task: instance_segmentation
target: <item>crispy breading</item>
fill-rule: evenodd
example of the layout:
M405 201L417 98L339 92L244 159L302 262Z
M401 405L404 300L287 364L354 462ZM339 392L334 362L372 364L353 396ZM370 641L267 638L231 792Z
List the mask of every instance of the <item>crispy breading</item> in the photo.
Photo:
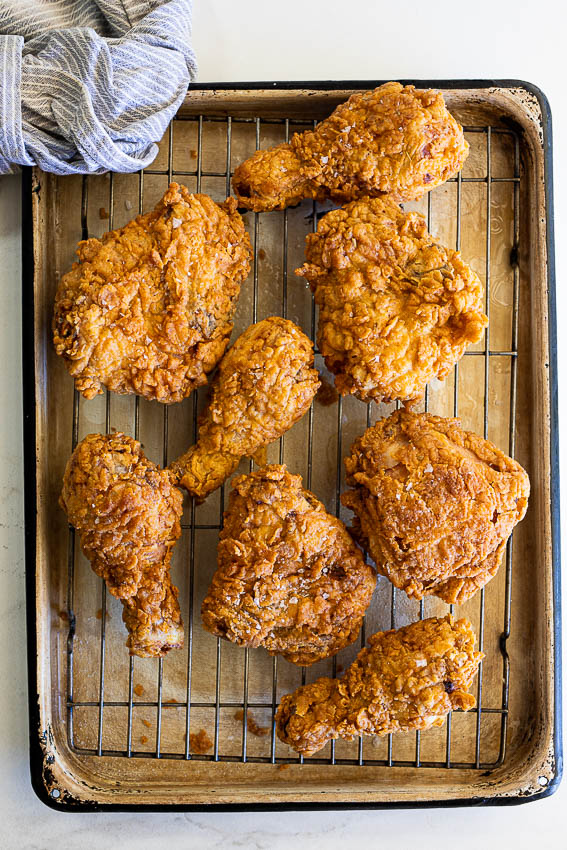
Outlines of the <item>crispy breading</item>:
M232 319L242 282L248 274L252 252L249 239L233 198L218 206L205 194L192 195L185 187L172 183L154 210L105 235L78 243L78 261L61 279L55 301L53 335L56 352L63 357L77 389L88 399L102 392L103 385L116 393L133 393L165 403L181 401L202 384L224 354L232 329Z
M277 439L306 413L320 385L317 372L313 367L313 345L303 332L290 321L279 317L270 317L249 327L234 343L222 360L212 385L210 402L201 419L197 443L182 457L170 467L180 479L180 483L200 501L222 484L237 467L242 457L251 457L260 449Z
M71 523L79 532L82 551L91 563L94 572L105 580L109 591L123 603L123 618L129 633L127 644L132 656L164 656L169 650L183 646L183 630L176 588L171 582L169 572L173 546L181 534L182 494L174 485L172 477L167 470L162 470L144 456L140 443L120 433L105 436L97 434L88 435L76 447L66 467L60 503Z
M375 199L357 201L327 214L319 221L317 233L309 234L306 241L306 264L295 272L308 280L320 309L317 340L328 369L336 375L335 386L342 395L354 394L363 401L415 400L422 396L428 381L445 376L464 353L466 346L479 340L487 324L482 302L483 288L478 276L461 258L459 253L441 246L428 232L425 220L420 214L403 212L398 205L388 200Z
M401 628L374 634L341 679L321 678L282 698L276 717L276 728L279 739L305 756L310 756L322 749L329 740L340 738L351 740L356 736L369 735L381 736L400 731L421 730L443 725L445 716L454 709L469 710L475 706L475 699L468 691L484 653L473 651L476 639L471 623L463 619L455 622L450 614L445 619L431 618Z
M462 603L470 598L495 575L511 531L526 513L530 486L528 476L521 466L488 441L461 428L459 419L448 419L427 414L414 414L400 409L370 428L353 444L350 457L345 458L347 482L353 489L342 494L342 503L356 514L353 531L374 559L378 571L414 599L433 594L448 603Z
M376 584L375 573L364 559L340 520L330 514L311 492L303 488L301 476L289 474L285 465L269 465L258 471L235 479L218 546L218 567L202 606L203 625L207 630L242 646L263 647L272 655L280 654L295 664L308 665L335 654L356 639Z
M341 204L358 198L389 196L396 201L413 200L456 174L462 167L469 149L461 127L447 110L441 92L420 90L391 81L374 90L354 94L313 130L293 134L291 141L269 149L258 151L235 170L232 184L240 205L258 212L284 208L306 198L321 200L329 197Z

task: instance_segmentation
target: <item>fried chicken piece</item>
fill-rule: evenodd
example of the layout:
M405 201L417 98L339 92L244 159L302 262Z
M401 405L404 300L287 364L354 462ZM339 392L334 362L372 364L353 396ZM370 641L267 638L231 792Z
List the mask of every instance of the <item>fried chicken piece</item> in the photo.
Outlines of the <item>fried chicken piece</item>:
M374 90L354 94L313 130L294 134L290 142L257 152L236 169L232 181L239 205L258 212L285 208L305 198L320 200L329 198L343 204L358 198L388 196L397 201L414 200L459 172L470 150L461 127L447 110L440 92L420 90L391 81Z
M279 739L304 756L310 756L322 749L329 740L341 738L351 741L355 736L370 735L382 736L399 731L422 730L443 725L445 716L454 709L469 710L475 706L475 699L468 691L484 654L473 650L476 639L471 623L464 619L456 621L449 615L443 619L431 618L394 630L377 633L370 638L368 648L364 648L341 679L322 678L299 688L292 694L283 697L276 716L276 729Z
M52 332L57 353L63 357L77 388L87 400L102 392L102 385L117 393L133 393L165 403L179 402L203 384L224 353L232 330L232 319L242 282L248 274L252 252L249 239L233 198L218 206L206 194L191 195L186 187L172 183L153 211L140 216L118 230L78 243L78 261L61 280L56 297Z
M320 385L317 371L312 367L314 360L312 343L299 328L290 321L279 317L271 317L251 326L239 337L224 357L211 387L211 401L200 422L198 441L188 452L170 467L185 488L200 501L222 484L237 467L242 457L250 457L291 428L307 411Z
M289 474L285 465L268 465L260 470L235 479L218 546L218 567L202 606L203 625L207 630L242 646L263 647L272 655L280 654L290 662L307 665L333 655L356 639L376 584L375 572L365 561L340 520L330 515L312 493L302 487L301 476Z
M350 457L345 458L348 484L355 488L342 494L342 503L356 514L354 533L372 556L379 572L414 599L434 595L449 603L462 603L468 600L496 574L510 533L526 512L530 487L528 476L521 466L486 440L461 428L459 420L409 412L400 409L368 430L353 444Z
M364 401L416 400L422 396L428 381L445 376L464 353L466 346L479 340L488 322L483 312L482 285L477 275L461 258L459 253L439 245L428 232L425 220L418 212L405 213L391 200L374 199L354 202L341 209L331 211L320 220L317 233L308 235L306 245L307 263L295 272L308 280L320 308L317 340L328 369L336 375L335 386L342 395L353 394Z
M71 523L80 534L81 547L96 574L104 578L109 592L122 601L124 621L129 634L127 643L131 656L164 656L169 650L183 646L183 629L178 601L178 590L171 582L169 572L173 546L181 534L182 494L175 486L169 472L158 467L145 457L138 442L120 433L105 436L97 434L88 435L76 447L66 467L60 503Z

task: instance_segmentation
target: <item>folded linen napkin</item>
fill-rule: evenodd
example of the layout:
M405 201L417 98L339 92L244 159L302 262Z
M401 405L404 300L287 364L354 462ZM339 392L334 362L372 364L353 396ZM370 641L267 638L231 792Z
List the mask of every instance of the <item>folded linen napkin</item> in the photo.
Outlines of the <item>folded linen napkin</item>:
M0 173L10 173L15 165L36 165L55 174L117 172L133 172L149 165L157 155L157 145L186 94L188 83L196 77L196 61L191 45L191 0L0 0Z

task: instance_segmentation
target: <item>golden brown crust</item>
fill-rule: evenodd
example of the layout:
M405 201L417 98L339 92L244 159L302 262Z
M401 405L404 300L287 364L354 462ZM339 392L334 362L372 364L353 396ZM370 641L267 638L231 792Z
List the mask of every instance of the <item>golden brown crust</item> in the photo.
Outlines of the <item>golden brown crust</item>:
M181 476L180 483L200 501L220 485L237 467L242 456L251 457L260 449L281 436L306 413L320 385L317 372L313 367L313 345L303 332L289 320L279 317L270 317L249 327L234 343L222 360L212 385L210 402L200 422L198 442L181 458L170 467L177 476Z
M479 340L487 324L482 302L482 285L477 275L461 258L459 253L440 246L428 232L425 220L420 214L403 212L398 205L388 200L375 199L358 201L328 213L319 221L317 233L307 235L305 265L295 272L309 281L319 308L318 343L328 368L336 375L335 384L341 394L354 394L363 401L415 400L423 395L427 382L434 378L443 378L463 354L466 346Z
M183 646L183 631L176 587L171 584L169 572L173 546L181 534L182 494L174 485L170 472L159 468L145 457L138 442L120 433L106 436L95 434L88 435L77 446L66 467L60 503L71 523L80 534L81 547L96 574L105 580L109 591L123 602L123 618L129 633L127 644L133 656L164 656L169 650Z
M471 625L467 620L454 621L450 615L443 619L433 618L414 623L400 629L375 634L341 679L321 678L282 698L276 717L276 728L279 739L307 757L311 756L332 739L342 738L349 740L361 735L385 735L399 731L420 730L443 725L445 716L453 709L468 710L476 705L474 697L468 692L484 653L474 652L476 638Z
M353 444L350 457L345 458L348 484L355 488L342 494L342 503L355 512L354 533L371 554L379 571L410 596L418 599L434 594L448 603L462 603L470 598L495 575L511 532L526 512L529 493L529 478L521 466L486 440L461 428L459 420L399 410L369 429Z
M206 194L192 195L185 187L172 183L154 210L105 235L79 243L77 251L79 260L61 279L56 298L52 333L57 354L62 355L79 391L88 399L101 392L103 386L117 393L134 393L166 403L180 401L201 385L223 355L232 330L232 319L242 282L248 274L252 252L249 239L233 198L218 206Z
M202 607L203 625L207 630L242 646L263 647L272 655L280 654L295 664L308 665L334 654L355 640L376 584L374 570L368 566L340 520L330 515L312 493L303 489L300 475L291 475L284 465L269 465L258 471L235 479L218 546L218 567Z
M342 204L363 197L380 197L386 195L397 201L414 200L451 177L461 169L469 150L461 127L447 110L441 92L420 90L391 81L374 90L354 94L313 130L293 135L291 141L265 151L258 151L235 170L233 186L240 205L258 212L284 208L305 198L323 199L328 197Z

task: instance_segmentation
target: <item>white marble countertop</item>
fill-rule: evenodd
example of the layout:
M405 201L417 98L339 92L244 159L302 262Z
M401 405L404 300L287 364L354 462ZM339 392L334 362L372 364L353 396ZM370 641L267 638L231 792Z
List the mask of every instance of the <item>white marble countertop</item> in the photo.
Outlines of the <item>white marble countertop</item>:
M516 850L567 846L567 779L553 797L526 805L506 808L302 813L112 814L62 814L48 809L35 798L28 777L28 752L23 540L21 373L20 240L19 177L1 177L0 186L0 618L0 838L8 850L119 848L123 850L159 847L167 841L170 847L213 848L300 848L383 847L404 850L414 845L423 849L457 845L460 849L512 847ZM564 32L560 1L480 0L466 6L447 0L403 4L357 0L288 0L284 3L250 0L241 4L227 0L203 0L194 4L194 43L200 65L200 81L364 79L518 78L537 84L549 98L553 112L560 370L566 362L567 344L562 336L561 319L567 309L564 281L567 271L564 233L567 226L567 116ZM563 397L567 399L565 380L559 382ZM563 440L562 455L565 459L567 440Z

